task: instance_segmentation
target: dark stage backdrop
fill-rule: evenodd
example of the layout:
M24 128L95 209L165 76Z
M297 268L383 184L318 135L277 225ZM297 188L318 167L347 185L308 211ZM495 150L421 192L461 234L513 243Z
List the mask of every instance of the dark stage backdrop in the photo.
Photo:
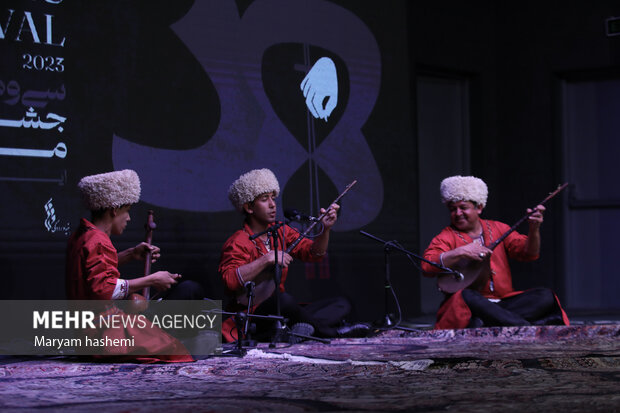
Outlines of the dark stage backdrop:
M607 180L617 181L617 173L612 171L620 156L617 122L620 103L617 85L620 74L620 36L607 36L606 21L613 16L620 16L620 3L614 0L555 0L542 2L533 0L500 2L485 0L463 2L452 0L408 1L411 59L415 74L465 83L470 96L464 106L469 109L470 172L485 179L489 187L489 200L483 216L513 224L524 214L525 208L542 199L561 182L569 182L569 189L549 203L542 229L541 258L534 263L511 263L515 289L524 289L539 285L554 288L571 315L584 311L617 312L620 308L620 272L613 263L618 244L615 237L620 210L617 185ZM426 185L436 188L436 182L426 183L427 175L443 169L424 167L457 157L453 147L442 142L436 155L421 161L419 170L420 188ZM435 194L420 193L420 202L436 202ZM426 226L434 218L426 213L419 218ZM428 288L420 293L426 298L433 292ZM442 162L446 170L454 167L448 162ZM526 224L518 230L528 231ZM429 129L442 131L441 126Z
M288 282L290 291L304 301L335 294L351 297L360 318L380 317L384 311L383 246L359 235L360 228L417 249L415 144L412 133L405 1L395 1L379 9L376 2L280 1L131 1L7 0L0 6L0 220L1 298L55 299L64 297L64 251L67 238L86 213L75 185L82 176L127 168L136 169L142 180L141 202L132 209L132 220L124 234L112 240L119 250L142 241L147 209L154 209L157 228L153 238L164 254L153 270L166 269L202 282L212 298L221 298L222 289L217 274L220 246L241 224L242 218L231 206L226 196L228 185L242 173L261 166L274 170L283 189L277 206L317 215L350 181L359 181L342 201L342 213L334 230L327 260L323 265L295 264ZM406 314L418 312L418 273L403 257L394 257L392 274ZM122 274L139 275L140 265L129 265Z
M359 234L361 229L419 252L448 219L437 192L440 177L457 173L478 175L487 181L490 191L485 217L512 223L562 181L571 181L570 189L550 204L542 230L542 258L534 263L512 265L516 289L547 285L557 291L569 310L618 310L619 275L613 264L614 234L606 222L617 223L618 205L612 165L620 152L613 112L620 104L611 86L620 78L620 36L605 36L605 19L620 15L620 4L614 0L496 2L489 0L462 1L260 0L141 1L101 0L3 0L0 10L0 244L1 298L51 299L64 297L64 254L67 237L86 214L75 185L83 175L133 167L142 177L142 201L131 210L133 219L124 235L112 239L120 250L142 241L147 210L153 208L158 225L153 241L163 249L163 257L152 269L167 269L204 283L210 297L221 298L222 288L216 271L221 245L241 224L241 216L231 208L225 195L232 180L251 168L269 167L279 176L282 193L277 206L315 214L355 178L358 182L343 200L341 217L332 235L328 259L321 265L294 264L286 287L303 302L335 294L349 296L360 319L380 318L385 311L383 247ZM433 312L442 297L402 255L391 254L391 276L406 316ZM125 275L140 275L138 263L123 269ZM577 217L584 214L596 216L595 224Z

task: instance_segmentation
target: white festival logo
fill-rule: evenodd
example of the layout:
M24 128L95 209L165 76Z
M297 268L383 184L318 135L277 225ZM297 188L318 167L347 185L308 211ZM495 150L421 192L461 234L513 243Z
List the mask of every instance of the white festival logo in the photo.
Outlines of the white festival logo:
M44 209L46 213L46 218L44 222L44 225L48 232L54 233L57 232L63 232L67 235L70 231L70 226L67 222L67 224L61 228L59 219L57 219L55 209L52 202L54 198L50 198L44 205Z

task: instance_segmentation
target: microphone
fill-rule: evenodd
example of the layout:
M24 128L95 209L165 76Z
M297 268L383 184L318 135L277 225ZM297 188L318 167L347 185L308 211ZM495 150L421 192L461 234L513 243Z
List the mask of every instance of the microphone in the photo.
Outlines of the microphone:
M321 221L318 218L300 213L298 210L294 209L286 209L284 212L284 216L288 219L292 221L304 221L317 222Z
M244 285L244 287L246 291L247 297L251 298L255 296L254 295L255 283L252 281L247 281Z

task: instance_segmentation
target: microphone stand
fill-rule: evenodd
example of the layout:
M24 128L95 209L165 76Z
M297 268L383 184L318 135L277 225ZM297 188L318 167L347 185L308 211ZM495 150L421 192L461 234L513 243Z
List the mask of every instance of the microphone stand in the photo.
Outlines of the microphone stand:
M445 272L454 274L455 278L463 278L462 274L452 269L444 267L439 264L428 260L418 255L399 246L393 241L386 241L364 231L360 231L360 234L383 244L384 248L385 272L384 284L385 294L385 313L383 321L385 327L398 329L408 331L418 331L418 330L401 327L393 323L389 314L389 293L394 294L391 284L390 263L390 254L393 249L399 251L410 257L413 257L418 259L445 271Z
M222 311L218 311L217 314L230 315L234 317L238 336L234 350L228 351L225 355L244 357L247 352L243 345L244 341L249 345L252 342L249 340L245 340L247 337L248 322L250 318L270 320L274 320L277 322L285 322L285 317L268 315L258 315L249 313L237 312L235 313ZM241 334L245 335L243 340Z
M274 275L276 306L276 317L274 317L274 332L269 348L275 348L277 342L288 342L288 336L293 336L305 339L314 340L326 344L330 344L330 340L320 338L292 332L285 325L284 319L281 315L281 310L280 285L282 274L282 266L278 259L278 236L277 229L286 224L283 222L277 222L265 230L250 236L250 240L253 240L266 233L273 238L273 247L275 258L275 268Z
M384 293L384 307L385 313L383 321L385 327L393 327L394 325L390 317L389 312L389 297L388 290L393 290L391 285L390 266L390 252L392 244L389 241L384 244Z
M274 263L275 261L274 275L276 306L276 316L281 318L281 309L280 288L279 290L282 274L282 269L281 264L278 259L278 235L277 230L284 225L284 222L276 222L275 224L260 232L250 236L250 240L253 240L264 234L266 234L273 239ZM275 347L275 343L281 341L284 334L284 325L280 319L275 319L274 326L274 334L271 342L270 347Z
M248 303L246 314L250 314L250 311L252 307L254 298L254 291L255 283L249 280L245 285L247 291ZM246 318L243 330L243 336L248 345L252 345L252 341L250 340L248 335L249 325L249 317ZM239 328L238 330L238 336L239 334Z

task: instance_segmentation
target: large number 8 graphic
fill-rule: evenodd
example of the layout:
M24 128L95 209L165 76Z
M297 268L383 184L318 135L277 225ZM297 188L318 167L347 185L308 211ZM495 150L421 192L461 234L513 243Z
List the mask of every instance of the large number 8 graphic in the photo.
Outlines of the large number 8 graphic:
M197 1L188 13L172 27L200 62L216 87L221 103L221 119L218 129L205 145L195 149L183 150L160 149L133 143L115 134L113 148L113 162L116 169L133 168L140 174L142 181L142 200L155 205L182 210L211 212L231 210L226 194L229 184L242 173L252 168L269 167L277 174L282 188L291 176L309 159L309 153L291 134L275 112L265 92L261 74L261 61L264 51L273 45L294 42L313 45L329 50L340 57L347 67L350 81L348 103L336 125L312 153L312 158L340 190L356 178L360 183L347 196L347 202L356 207L344 209L337 230L352 230L364 226L377 216L383 202L383 186L377 165L361 130L374 106L380 86L380 54L373 35L358 17L345 9L323 0L296 2L281 0L254 2L240 18L234 2ZM273 161L274 148L284 155ZM298 84L299 98L305 101L301 90Z

